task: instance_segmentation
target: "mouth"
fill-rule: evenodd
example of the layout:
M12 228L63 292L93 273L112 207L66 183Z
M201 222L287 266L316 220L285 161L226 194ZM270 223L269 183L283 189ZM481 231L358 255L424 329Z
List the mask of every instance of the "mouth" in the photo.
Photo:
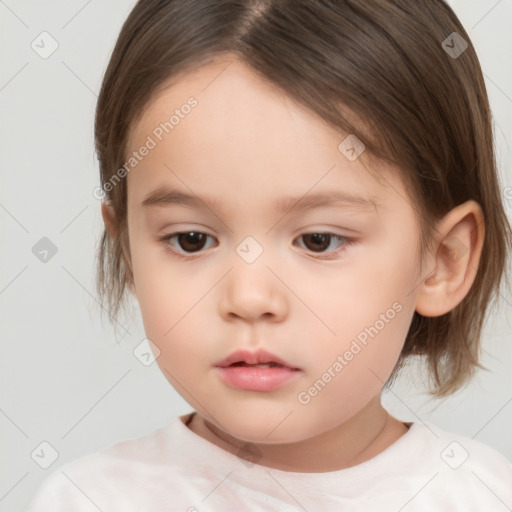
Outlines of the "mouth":
M256 352L242 351L235 352L215 365L222 381L230 387L245 391L268 392L274 391L292 382L297 379L301 371L293 365L274 355L262 349Z
M296 366L263 349L260 349L254 352L246 350L239 350L234 352L224 359L214 364L214 366L223 368L232 367L270 368L284 368L292 370L300 370Z
M240 362L233 363L228 367L240 367L261 368L287 368L287 367L281 364L273 362L268 363L250 364L247 363L243 361L238 361Z
M301 372L281 365L259 364L255 365L239 364L233 364L226 367L217 367L219 378L229 387L245 391L260 392L270 392L275 391L296 380L299 376Z

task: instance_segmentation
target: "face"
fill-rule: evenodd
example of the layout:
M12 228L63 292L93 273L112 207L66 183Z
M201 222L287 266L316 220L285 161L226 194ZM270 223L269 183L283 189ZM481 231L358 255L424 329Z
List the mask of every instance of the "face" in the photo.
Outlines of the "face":
M139 303L146 334L159 350L157 362L170 383L202 416L235 437L249 442L286 443L304 440L347 422L379 395L398 358L413 315L418 262L419 227L396 168L371 162L364 152L356 159L346 134L338 133L233 58L230 65L219 59L181 77L154 97L131 133L128 154L138 150L140 160L128 175L128 228L135 295ZM254 352L262 348L296 369L275 371L253 368L222 370L215 365L239 349ZM237 372L259 389L243 387L223 378ZM370 164L378 170L379 180L368 171ZM265 371L272 382L264 387ZM178 193L193 197L186 201Z

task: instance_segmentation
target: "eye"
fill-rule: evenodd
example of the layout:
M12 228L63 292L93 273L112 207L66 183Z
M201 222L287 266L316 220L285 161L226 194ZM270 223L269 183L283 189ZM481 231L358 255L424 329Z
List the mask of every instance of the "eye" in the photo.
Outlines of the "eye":
M184 254L191 254L200 251L204 248L207 238L213 238L205 233L194 231L187 232L179 232L164 236L160 240L164 245L168 249L180 256L184 256ZM177 250L171 242L175 238L181 250Z
M195 231L190 231L186 232L177 232L164 236L160 240L166 248L177 256L186 258L189 255L200 252L205 247L207 239L212 237L206 233ZM304 239L307 250L319 254L337 255L346 249L346 247L354 243L354 239L332 233L324 232L315 232L311 233L306 233L297 238ZM332 250L332 245L333 241L337 242L338 249ZM326 259L333 256L320 256L320 258ZM175 243L172 243L175 238L178 248ZM331 247L330 251L325 250Z
M300 236L297 240L304 239L306 248L307 249L313 252L323 254L325 250L331 246L333 240L338 242L338 247L342 247L340 249L328 251L328 254L338 254L345 250L350 244L354 243L353 239L344 236L326 232L316 232L314 233L307 233Z

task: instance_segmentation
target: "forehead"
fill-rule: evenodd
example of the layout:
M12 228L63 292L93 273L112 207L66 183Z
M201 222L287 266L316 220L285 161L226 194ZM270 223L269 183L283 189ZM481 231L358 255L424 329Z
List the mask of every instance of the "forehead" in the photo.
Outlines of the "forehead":
M339 139L338 134L318 117L309 112L278 88L257 74L257 72L234 56L219 56L201 66L174 76L162 85L145 107L141 118L131 127L130 146L135 146L156 128L176 114L179 118L173 120L172 137L167 137L168 133L163 134L165 139L179 140L184 138L193 141L207 134L209 140L220 140L227 135L241 135L237 129L243 124L245 134L260 134L258 130L263 124L267 126L267 135L286 126L285 136L292 128L291 138L297 131L311 139L322 139L323 132L329 131ZM198 104L189 111L187 104L193 98ZM254 147L263 142L254 140ZM203 144L208 142L202 139Z
M167 186L188 188L199 196L203 193L209 195L213 186L219 191L219 196L225 198L228 192L236 191L239 198L262 198L255 191L262 191L270 199L282 196L298 196L333 188L348 194L371 197L383 194L388 187L377 181L367 170L375 165L364 153L353 162L347 158L342 144L348 135L339 132L264 79L249 67L234 57L222 57L173 78L156 93L148 104L139 120L132 128L128 150L128 155L145 145L150 138L155 145L128 176L129 202L141 204L149 192ZM386 184L395 179L395 170L380 162L378 172Z

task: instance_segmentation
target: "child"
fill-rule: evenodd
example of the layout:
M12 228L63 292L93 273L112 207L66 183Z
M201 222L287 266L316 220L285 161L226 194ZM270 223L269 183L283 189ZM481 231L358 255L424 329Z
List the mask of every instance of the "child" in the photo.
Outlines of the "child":
M34 497L29 511L394 511L503 511L512 509L512 465L504 456L475 440L446 432L428 423L400 422L381 407L380 394L411 356L422 356L430 369L433 396L447 396L466 384L478 365L481 328L491 299L497 297L511 242L511 231L501 200L492 142L491 116L480 65L469 37L451 9L441 0L139 0L125 22L110 61L98 101L95 131L103 195L102 212L106 227L99 254L98 290L114 319L122 306L126 285L138 301L148 342L164 375L194 410L146 436L123 442L67 464L53 473Z

